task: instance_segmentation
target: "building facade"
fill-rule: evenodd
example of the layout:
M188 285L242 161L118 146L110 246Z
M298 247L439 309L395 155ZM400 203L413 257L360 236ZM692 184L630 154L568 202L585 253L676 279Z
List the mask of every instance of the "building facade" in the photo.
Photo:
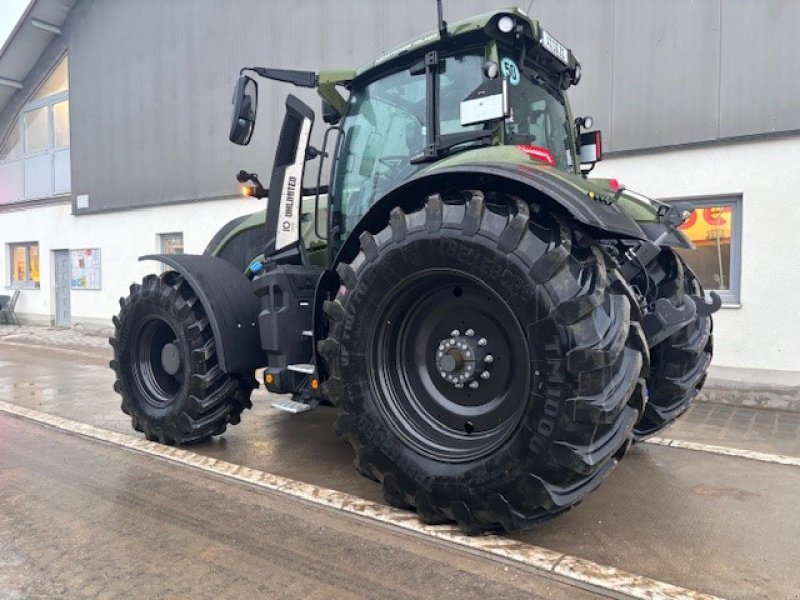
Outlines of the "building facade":
M17 311L23 322L106 328L129 284L162 266L136 260L152 252L201 252L216 230L230 219L263 208L259 201L239 197L234 175L241 167L267 178L283 113L283 99L289 90L314 107L320 104L314 93L277 83L263 84L254 143L244 149L227 142L232 85L242 65L308 69L356 67L397 44L435 27L434 0L412 0L401 3L376 0L240 0L233 2L86 0L34 0L0 53L0 247L4 260L2 287L21 290ZM800 292L793 270L798 261L793 243L800 210L792 195L800 182L800 73L791 58L800 5L792 0L674 0L535 0L529 12L581 59L584 80L569 92L575 114L591 114L603 132L606 157L592 175L616 178L629 188L663 200L690 200L698 207L684 229L698 247L688 258L707 288L718 290L726 302L715 318L715 365L800 371L800 323L790 312ZM451 20L499 7L490 0L445 0L445 14ZM323 128L318 125L313 135L318 144Z

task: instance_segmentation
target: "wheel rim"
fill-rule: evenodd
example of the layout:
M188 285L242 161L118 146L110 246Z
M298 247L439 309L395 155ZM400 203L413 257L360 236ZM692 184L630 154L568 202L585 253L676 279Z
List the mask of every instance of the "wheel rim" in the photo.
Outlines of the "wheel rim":
M378 316L369 341L369 379L379 408L402 441L424 456L446 462L475 460L492 452L511 436L521 420L530 388L530 355L524 334L513 312L499 294L472 276L455 270L437 269L419 273L397 286L378 309Z
M132 371L136 385L145 401L152 406L158 408L166 407L174 401L183 384L183 368L180 344L176 333L168 322L155 315L141 321L138 331L135 335L136 342L133 354Z

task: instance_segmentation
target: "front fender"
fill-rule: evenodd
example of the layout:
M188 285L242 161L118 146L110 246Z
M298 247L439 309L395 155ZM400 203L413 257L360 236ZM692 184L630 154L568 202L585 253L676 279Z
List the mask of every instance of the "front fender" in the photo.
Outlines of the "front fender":
M260 302L252 290L249 279L231 263L214 256L181 254L171 255L159 254L142 256L139 260L155 260L168 265L184 277L197 296L207 315L216 343L216 351L220 368L227 373L246 373L267 364L267 357L261 347L258 326L258 317L260 310Z
M358 238L363 231L388 224L389 212L396 206L403 207L417 203L428 193L435 192L445 193L468 189L501 190L515 194L527 199L549 201L552 207L567 213L576 221L606 236L633 239L649 239L647 235L635 220L605 196L598 199L591 198L588 190L583 190L548 169L526 164L476 161L459 163L451 166L437 165L423 171L385 194L370 208L351 233L339 251L336 262L350 259L358 249Z

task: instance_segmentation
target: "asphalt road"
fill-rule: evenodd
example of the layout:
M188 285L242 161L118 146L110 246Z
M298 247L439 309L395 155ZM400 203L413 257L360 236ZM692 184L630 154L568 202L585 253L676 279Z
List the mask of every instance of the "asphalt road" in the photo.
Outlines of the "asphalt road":
M160 596L158 584L174 586L175 594L239 596L246 592L276 596L465 596L579 597L583 593L525 570L390 531L385 528L148 459L4 417L0 421L0 540L13 539L0 545L0 597L16 581L49 595L120 597ZM542 527L514 536L520 540L689 588L732 598L797 598L800 587L800 520L796 519L800 468L644 444L632 450L603 486L576 509ZM240 425L215 441L192 447L192 451L380 502L380 487L354 473L351 451L333 437L331 408L292 417L270 409L268 398L262 395ZM0 344L0 399L135 436L111 386L105 354ZM732 409L714 416L711 409L699 407L667 435L715 443L800 456L800 446L792 415L761 417Z

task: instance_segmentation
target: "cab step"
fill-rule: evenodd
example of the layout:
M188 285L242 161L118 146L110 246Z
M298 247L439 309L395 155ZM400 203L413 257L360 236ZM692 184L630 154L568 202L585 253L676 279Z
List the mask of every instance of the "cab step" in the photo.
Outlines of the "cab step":
M281 411L296 414L309 411L316 407L316 404L313 405L305 402L300 402L290 399L282 399L271 403L272 407Z
M295 372L309 375L313 375L315 372L315 366L311 364L301 363L291 364L287 366L287 370Z

